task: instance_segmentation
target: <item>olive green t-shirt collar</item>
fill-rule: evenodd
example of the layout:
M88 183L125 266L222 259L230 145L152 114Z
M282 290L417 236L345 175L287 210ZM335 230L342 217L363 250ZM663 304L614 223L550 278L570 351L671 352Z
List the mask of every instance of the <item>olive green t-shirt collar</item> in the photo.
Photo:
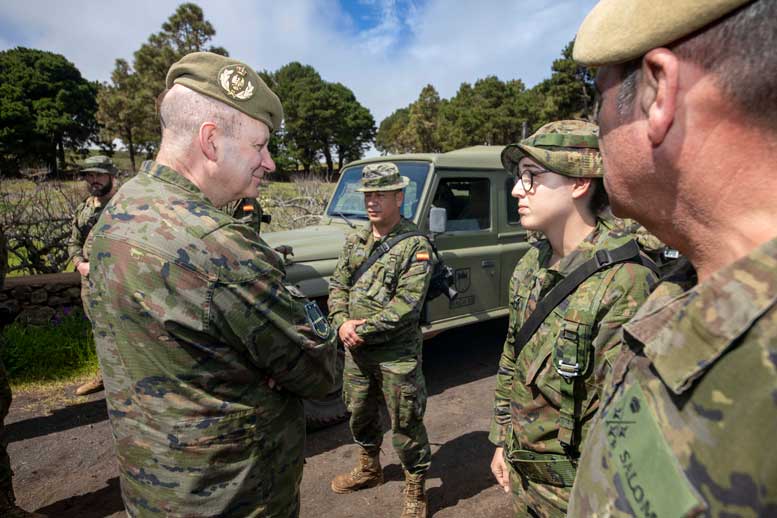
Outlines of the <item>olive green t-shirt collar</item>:
M603 249L613 249L628 241L632 237L620 238L614 238L609 232L613 226L604 219L597 219L596 226L576 248L570 253L564 257L555 265L547 269L565 277L567 276L587 261L594 257L596 251ZM540 241L540 264L546 265L550 259L552 252L552 248L547 240Z
M404 217L400 217L400 221L391 229L387 235L379 239L374 239L372 232L372 224L368 222L363 229L359 232L358 237L364 244L371 240L375 242L381 242L392 238L399 234L414 230L416 229L408 228L408 221Z
M641 343L644 353L651 361L666 385L676 394L681 394L742 336L763 314L777 303L777 238L757 248L745 257L720 270L703 283L669 300L656 300L652 295L633 319L623 327L627 338Z

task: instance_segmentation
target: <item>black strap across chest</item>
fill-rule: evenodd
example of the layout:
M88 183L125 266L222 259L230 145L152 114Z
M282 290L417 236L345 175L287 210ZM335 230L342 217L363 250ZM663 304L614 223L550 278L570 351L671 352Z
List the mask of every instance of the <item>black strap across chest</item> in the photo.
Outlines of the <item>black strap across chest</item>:
M613 250L604 249L596 251L594 257L584 263L567 276L546 295L537 305L535 309L517 333L515 344L515 354L516 358L524 346L532 337L542 323L557 306L580 286L586 279L601 270L618 263L631 262L640 264L650 269L658 276L660 275L657 265L642 253L636 241L632 240Z
M380 244L377 248L366 260L352 275L350 285L354 286L357 282L372 266L377 261L384 255L390 251L393 246L406 239L417 236L426 238L426 235L418 231L411 231L396 236Z

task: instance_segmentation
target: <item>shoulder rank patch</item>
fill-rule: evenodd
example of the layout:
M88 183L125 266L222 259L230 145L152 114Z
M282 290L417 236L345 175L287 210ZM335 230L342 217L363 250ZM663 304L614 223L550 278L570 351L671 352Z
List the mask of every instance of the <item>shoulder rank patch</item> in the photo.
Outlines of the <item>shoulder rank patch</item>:
M305 304L304 307L307 319L316 335L320 338L325 340L329 338L331 334L331 327L326 317L324 316L316 302L312 301Z
M423 251L421 252L417 252L415 256L415 260L418 261L429 261L430 259L430 255L427 251Z

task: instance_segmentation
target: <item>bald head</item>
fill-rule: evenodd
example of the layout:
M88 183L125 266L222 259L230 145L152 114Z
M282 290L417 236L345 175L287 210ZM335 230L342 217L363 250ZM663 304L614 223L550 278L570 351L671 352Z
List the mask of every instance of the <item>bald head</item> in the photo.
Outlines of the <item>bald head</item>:
M162 98L159 109L162 128L162 139L161 148L174 148L181 151L189 147L197 137L202 124L208 122L215 123L227 137L239 136L245 117L242 113L219 101L196 92L182 85L174 85Z

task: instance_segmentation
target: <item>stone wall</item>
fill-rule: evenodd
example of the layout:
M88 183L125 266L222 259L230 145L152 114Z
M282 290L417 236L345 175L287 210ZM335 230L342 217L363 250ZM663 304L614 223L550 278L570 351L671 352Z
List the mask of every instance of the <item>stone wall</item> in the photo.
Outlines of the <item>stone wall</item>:
M44 325L51 321L54 315L67 313L70 309L82 307L80 292L81 288L81 275L76 272L62 273L6 278L4 286L0 291L0 311L5 321L18 321L36 325Z

